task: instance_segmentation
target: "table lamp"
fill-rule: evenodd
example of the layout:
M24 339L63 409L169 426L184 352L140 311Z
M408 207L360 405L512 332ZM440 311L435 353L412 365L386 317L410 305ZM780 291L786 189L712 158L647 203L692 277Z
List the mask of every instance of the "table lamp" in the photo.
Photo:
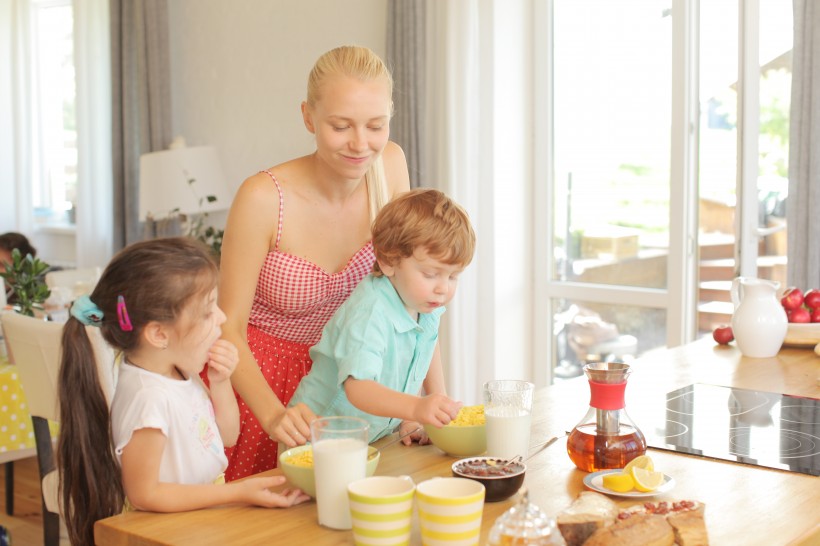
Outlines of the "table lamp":
M211 146L186 147L178 140L167 150L143 154L140 158L139 216L141 221L156 220L172 216L177 213L187 215L199 214L228 209L231 203L231 198L216 149Z

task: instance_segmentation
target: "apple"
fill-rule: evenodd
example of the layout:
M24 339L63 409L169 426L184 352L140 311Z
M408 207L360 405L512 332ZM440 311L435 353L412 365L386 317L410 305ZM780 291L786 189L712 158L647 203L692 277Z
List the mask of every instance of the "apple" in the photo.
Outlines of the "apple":
M816 309L820 309L820 290L816 289L809 289L804 295L804 304L808 307L814 310Z
M781 300L782 306L787 310L793 310L799 308L803 304L804 296L801 290L796 287L788 287L783 293Z
M787 312L788 321L792 323L807 323L811 322L811 316L809 312L806 308L801 306L797 308L789 310Z
M713 339L719 344L723 345L727 345L734 340L733 329L728 325L720 325L713 330Z
M816 323L820 322L820 307L813 309L810 314L810 318L812 323Z

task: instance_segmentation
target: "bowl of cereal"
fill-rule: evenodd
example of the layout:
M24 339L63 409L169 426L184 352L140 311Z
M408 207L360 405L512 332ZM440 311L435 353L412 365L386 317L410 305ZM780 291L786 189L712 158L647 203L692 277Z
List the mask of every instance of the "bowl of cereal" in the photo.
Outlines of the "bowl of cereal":
M300 489L311 497L315 497L316 493L314 476L312 446L307 444L288 449L279 455L279 465L282 469L285 476L290 484ZM372 476L377 468L380 457L380 451L372 446L368 446L368 456L366 466L366 476Z
M424 425L425 430L432 443L437 447L449 455L457 457L468 457L480 455L486 451L486 434L484 410L483 404L475 406L463 406L456 418L447 425L440 428L429 425Z

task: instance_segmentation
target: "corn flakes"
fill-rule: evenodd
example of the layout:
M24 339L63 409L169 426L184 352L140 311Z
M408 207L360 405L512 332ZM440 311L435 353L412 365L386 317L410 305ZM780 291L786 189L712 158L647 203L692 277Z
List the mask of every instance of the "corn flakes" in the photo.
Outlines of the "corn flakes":
M486 421L484 411L484 405L477 405L475 406L463 406L460 410L456 418L449 423L449 425L456 426L469 426L484 425Z

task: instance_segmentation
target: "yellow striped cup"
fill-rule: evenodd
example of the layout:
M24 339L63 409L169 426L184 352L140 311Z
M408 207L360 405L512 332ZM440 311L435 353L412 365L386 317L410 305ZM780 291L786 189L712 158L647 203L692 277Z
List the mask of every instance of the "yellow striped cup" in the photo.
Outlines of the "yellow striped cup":
M482 483L470 479L451 477L430 479L417 485L417 501L423 546L471 546L479 544L485 489Z
M410 544L411 523L415 485L409 476L374 476L354 481L348 485L348 493L354 541L357 546L406 546Z

